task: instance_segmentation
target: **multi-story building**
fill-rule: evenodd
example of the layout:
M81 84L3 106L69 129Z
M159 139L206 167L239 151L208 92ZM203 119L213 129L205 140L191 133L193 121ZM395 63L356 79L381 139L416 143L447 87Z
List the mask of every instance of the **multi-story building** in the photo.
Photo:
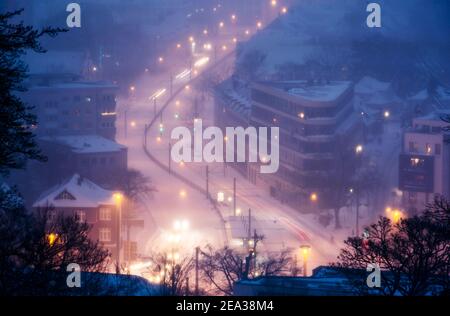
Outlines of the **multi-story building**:
M115 126L116 116L116 94L118 87L114 84L108 82L96 81L97 68L92 62L87 54L80 52L52 51L45 54L30 53L25 56L25 61L29 66L27 85L28 90L20 96L29 105L33 107L38 119L36 133L40 136L83 135L97 134L110 139L114 139L116 132Z
M448 198L450 195L450 168L449 133L444 129L449 125L441 118L450 115L450 111L441 111L437 112L433 112L423 117L417 118L413 120L413 126L403 134L403 150L400 156L399 163L399 188L403 192L402 199L403 206L408 213L413 215L422 210L426 203L432 202L436 195L441 195Z
M115 124L116 118L116 106L115 95L117 88L115 85L102 82L61 82L63 83L38 84L31 86L22 98L29 104L33 106L38 120L38 125L36 131L38 135L48 136L97 134L110 139L114 139L116 132Z
M349 82L310 83L303 81L293 81L289 82L276 82L254 83L251 89L252 107L250 119L250 126L278 126L280 130L280 166L278 172L274 174L259 174L259 168L254 164L249 166L249 178L256 182L261 180L269 186L271 195L303 211L315 209L318 205L326 208L327 200L326 195L323 191L329 175L334 172L336 154L341 148L355 146L359 141L358 137L360 129L358 117L353 110L353 84ZM320 204L315 201L318 195L322 196ZM310 198L314 195L312 202Z
M76 174L62 184L56 186L45 193L32 205L35 210L42 209L47 209L49 213L48 215L51 221L60 214L64 216L77 216L79 221L87 223L93 227L89 233L89 238L95 241L99 241L103 246L111 251L114 259L117 251L118 217L120 204L115 195L115 192L106 190L91 181Z
M127 148L113 141L97 135L72 135L70 136L44 137L39 138L39 144L43 154L47 156L49 166L46 179L50 183L55 183L75 173L92 180L102 185L107 186L111 183L118 183L114 177L120 177L127 169Z

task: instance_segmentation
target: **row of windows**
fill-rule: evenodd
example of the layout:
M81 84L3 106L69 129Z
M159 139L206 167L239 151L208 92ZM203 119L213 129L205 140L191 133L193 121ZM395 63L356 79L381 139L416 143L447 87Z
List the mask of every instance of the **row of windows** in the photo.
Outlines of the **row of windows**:
M255 106L252 112L252 116L264 122L267 122L268 125L274 125L279 126L285 130L289 131L291 133L295 133L302 136L329 135L333 134L335 130L335 124L321 125L306 125L302 123L289 118L284 117L270 112L270 111Z
M61 99L65 102L67 102L71 100L71 99L75 102L82 102L80 101L88 102L88 103L92 102L96 99L94 96L88 95L86 96L76 95L72 97L65 96ZM103 95L97 98L97 101L115 101L115 96L113 95L107 94L109 95Z
M307 107L301 106L283 99L261 91L253 88L252 93L252 100L267 106L271 107L287 114L304 118L321 118L334 117L346 104L349 101L348 98L336 105L331 107Z
M104 165L108 164L112 165L116 164L116 158L114 157L99 157L101 158L95 157L91 157L93 158L86 158L82 159L82 164L86 166L88 165L92 165L94 166L99 164L100 165Z
M112 219L112 210L109 208L100 208L99 213L99 220L102 221L111 221ZM74 214L75 214L79 223L86 223L87 219L86 211L82 210L75 210ZM54 222L56 219L57 215L57 211L53 210L48 213L48 218L50 222Z
M423 149L423 151L424 153L429 155L431 154L440 155L441 153L441 144L435 144L434 147L434 153L433 150L433 145L427 143ZM416 142L412 141L410 141L408 145L410 154L411 153L419 153L421 152L420 147Z

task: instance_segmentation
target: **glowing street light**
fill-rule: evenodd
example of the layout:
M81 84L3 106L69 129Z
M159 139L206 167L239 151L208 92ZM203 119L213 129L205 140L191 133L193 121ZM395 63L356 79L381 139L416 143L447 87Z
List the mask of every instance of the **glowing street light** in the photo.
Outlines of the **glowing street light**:
M287 7L283 7L281 11L282 14L286 14L288 11Z
M311 251L311 246L307 245L303 245L299 247L301 248L300 249L303 260L303 276L306 277L307 275L307 266L309 258Z
M54 233L51 233L47 235L47 240L49 245L52 246L54 245L58 237L58 234Z
M204 29L203 32L204 35L207 35L208 34L208 30L206 29Z
M218 192L217 195L217 201L220 202L224 202L225 198L225 196L224 192L220 191L222 192Z
M357 154L361 154L363 151L363 146L361 145L357 145L355 148L355 153Z
M262 28L262 22L258 21L257 24L257 28L260 29Z
M124 197L122 193L118 192L117 192L112 195L117 206L118 214L117 219L118 217L117 224L117 230L116 243L117 247L116 262L116 268L119 272L120 266L120 258L121 242L122 214L122 206Z
M176 48L179 49L182 47L180 43L177 43Z
M222 28L224 27L224 22L221 21L219 24L219 27Z
M271 0L271 5L272 7L276 7L277 5L277 0Z
M130 86L129 90L132 92L135 92L136 88L135 86Z
M312 193L310 196L310 197L311 202L316 202L318 201L318 197L317 193Z
M132 121L130 124L130 126L134 128L135 126L136 128L136 124L137 125L135 121Z
M184 190L180 190L179 194L180 198L186 198L187 194L188 193Z
M163 63L164 61L164 59L161 55L158 59L159 63Z
M248 35L246 36L250 35L250 30L246 29L248 30L245 30L245 35Z
M386 110L383 115L384 115L384 116L386 119L390 117L390 112Z
M232 14L231 17L231 18L234 22L237 18L235 14Z

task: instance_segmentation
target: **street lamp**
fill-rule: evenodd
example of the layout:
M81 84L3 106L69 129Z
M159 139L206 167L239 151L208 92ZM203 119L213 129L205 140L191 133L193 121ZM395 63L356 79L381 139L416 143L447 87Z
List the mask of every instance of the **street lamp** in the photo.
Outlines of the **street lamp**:
M363 146L361 145L357 145L355 148L355 153L357 154L361 154L363 151Z
M122 222L121 224L122 216L122 210L123 194L121 193L114 193L113 197L117 206L118 212L117 228L116 241L117 245L116 264L116 271L119 275L120 271L120 259L121 239L121 228Z
M303 276L306 277L307 275L307 266L309 258L311 251L311 246L307 245L301 245L300 248L303 259Z
M220 202L224 202L225 198L225 196L224 192L220 191L222 192L218 192L217 195L217 201Z
M55 243L58 237L58 234L54 233L51 233L47 235L48 244L51 246L53 246Z
M310 198L311 202L317 202L318 198L318 197L317 193L311 193Z

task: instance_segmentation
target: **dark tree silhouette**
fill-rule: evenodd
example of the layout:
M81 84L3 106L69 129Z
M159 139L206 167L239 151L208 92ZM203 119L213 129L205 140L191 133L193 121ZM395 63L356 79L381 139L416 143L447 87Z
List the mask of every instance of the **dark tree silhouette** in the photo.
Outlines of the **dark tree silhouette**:
M368 235L364 237L350 237L345 242L346 246L341 252L338 258L338 262L334 265L346 271L351 282L359 292L364 294L399 295L412 296L434 294L449 295L450 245L449 233L450 205L445 199L439 198L429 205L421 215L401 220L397 224L393 224L389 219L383 217L376 223L367 228ZM366 284L365 270L369 264L378 264L381 270L381 288L369 289Z
M292 270L294 261L290 251L286 250L279 253L271 254L256 261L255 252L245 253L226 247L215 251L210 245L202 253L202 257L200 266L205 284L211 284L210 291L214 294L233 296L233 289L235 282L252 277L282 275L290 275L297 273Z
M141 195L150 196L157 191L152 182L150 178L143 175L140 171L133 169L129 169L115 174L114 174L109 182L113 184L112 185L113 189L120 190L131 202L136 202L140 194Z
M24 104L15 93L26 91L23 82L26 77L27 67L20 59L23 54L28 50L32 50L39 53L46 52L39 42L40 38L47 35L52 37L65 30L50 28L45 28L41 30L37 30L30 26L26 26L21 23L16 24L10 23L10 20L20 15L23 10L13 12L0 14L0 131L0 173L7 174L9 169L19 169L24 167L27 159L45 160L36 145L33 134L33 127L37 124L35 116L31 113L32 107Z
M53 218L49 217L50 209L45 209L32 213L27 212L19 196L12 190L4 189L0 193L0 295L69 295L74 292L66 285L67 271L67 266L72 263L78 264L83 272L105 272L107 268L108 251L103 249L100 244L89 239L88 235L90 228L89 224L79 222L77 216L57 216ZM87 278L83 287L82 291L96 292L96 282Z

